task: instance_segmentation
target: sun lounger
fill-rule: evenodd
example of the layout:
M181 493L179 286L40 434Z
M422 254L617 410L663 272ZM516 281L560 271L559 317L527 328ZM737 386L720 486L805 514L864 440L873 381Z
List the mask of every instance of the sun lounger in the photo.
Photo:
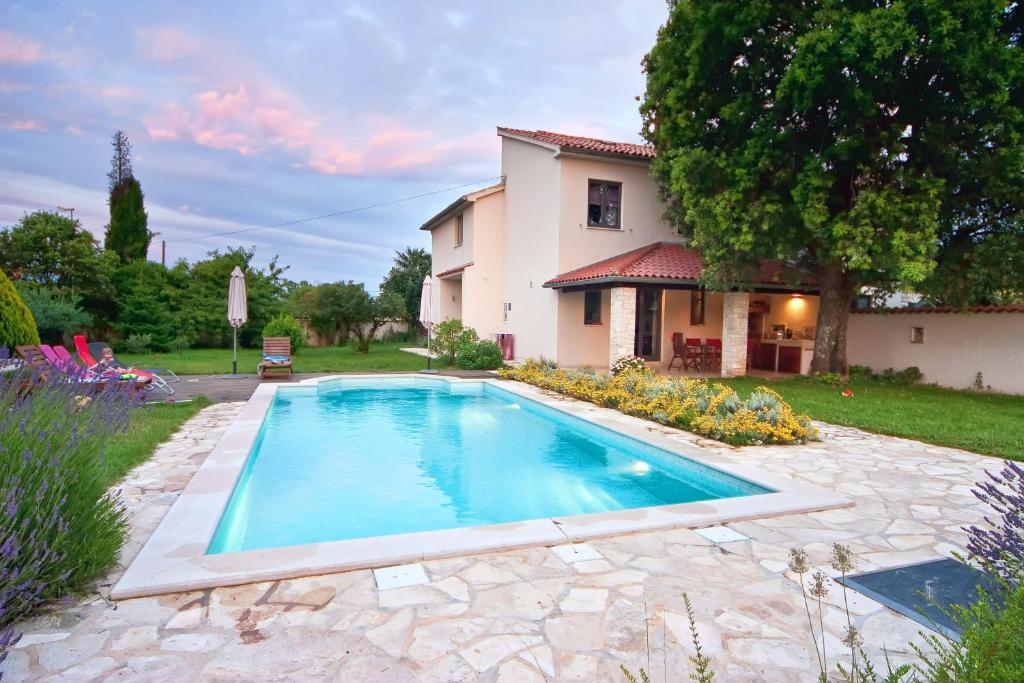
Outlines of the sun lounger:
M104 376L117 375L116 371L106 368L99 363L93 355L92 351L84 335L75 335L74 341L77 354L89 373ZM142 370L116 363L115 358L115 367L123 369L121 376L134 375L146 379L146 388L151 390L154 386L159 388L169 395L173 395L174 389L170 387L165 379L150 371ZM101 343L93 343L98 345L100 351L108 345Z
M269 371L279 372L286 370L290 379L293 373L291 358L290 337L264 337L263 344L263 357L258 366L257 372L262 379L266 379Z
M86 385L93 389L99 389L113 383L131 383L132 388L136 391L148 387L153 379L129 373L115 374L100 374L83 370L77 366L70 367L54 355L59 364L54 366L40 347L43 345L23 345L15 348L18 353L33 370L34 376L41 382L45 381L55 372L66 377L71 381ZM23 388L27 389L31 388L31 381L23 383ZM53 348L47 347L51 353Z

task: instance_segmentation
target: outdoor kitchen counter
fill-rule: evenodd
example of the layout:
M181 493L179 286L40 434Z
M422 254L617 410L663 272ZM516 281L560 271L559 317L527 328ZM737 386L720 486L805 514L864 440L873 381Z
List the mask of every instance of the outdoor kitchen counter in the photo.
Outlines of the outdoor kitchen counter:
M810 367L814 346L814 339L785 339L767 338L761 340L762 354L773 360L770 368L776 372L800 373L805 375L809 374Z

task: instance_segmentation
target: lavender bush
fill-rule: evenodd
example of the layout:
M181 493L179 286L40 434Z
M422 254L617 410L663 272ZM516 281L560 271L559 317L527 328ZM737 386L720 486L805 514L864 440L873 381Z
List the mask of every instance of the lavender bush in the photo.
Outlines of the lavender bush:
M989 506L999 517L984 517L990 528L971 526L964 529L969 535L967 549L971 556L983 564L987 570L998 575L1007 583L1015 584L1024 568L1024 466L1007 460L999 474L988 473L989 481L979 482L973 492L981 501Z
M11 640L10 625L28 616L44 602L81 589L113 567L126 537L125 510L115 495L108 494L103 452L107 444L127 427L130 412L139 401L128 388L115 385L99 389L72 377L55 374L45 380L24 370L0 373L0 653Z

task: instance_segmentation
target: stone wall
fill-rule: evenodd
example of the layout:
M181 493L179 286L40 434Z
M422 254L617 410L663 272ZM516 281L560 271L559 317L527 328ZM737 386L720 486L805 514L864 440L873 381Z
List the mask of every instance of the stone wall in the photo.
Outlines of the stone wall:
M631 287L615 287L611 289L610 320L609 366L622 356L633 355L635 349L636 321L636 289Z
M732 292L724 294L722 341L723 347L721 373L723 377L732 377L746 375L748 326L749 294L745 292Z

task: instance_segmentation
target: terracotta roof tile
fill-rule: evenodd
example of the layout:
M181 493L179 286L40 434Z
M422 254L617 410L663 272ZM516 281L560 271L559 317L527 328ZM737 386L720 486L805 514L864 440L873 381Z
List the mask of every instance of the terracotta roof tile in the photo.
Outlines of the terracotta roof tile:
M1024 313L1024 304L1013 304L1011 305L981 305L961 307L945 306L911 306L883 308L853 309L851 313L862 314L915 314L924 313L928 314L943 313Z
M647 279L697 281L702 276L703 266L701 256L697 251L676 243L659 242L606 259L563 274L546 282L545 286L554 287L579 282L601 279ZM765 263L760 269L755 284L783 284L780 278L781 268L776 264Z
M463 271L467 268L473 265L473 262L469 262L441 272L434 276L435 278L439 279L453 275L457 274Z
M654 159L656 150L650 145L609 141L593 138L536 130L538 131L499 127L497 133L524 137L564 148L607 154L620 155L646 159Z

